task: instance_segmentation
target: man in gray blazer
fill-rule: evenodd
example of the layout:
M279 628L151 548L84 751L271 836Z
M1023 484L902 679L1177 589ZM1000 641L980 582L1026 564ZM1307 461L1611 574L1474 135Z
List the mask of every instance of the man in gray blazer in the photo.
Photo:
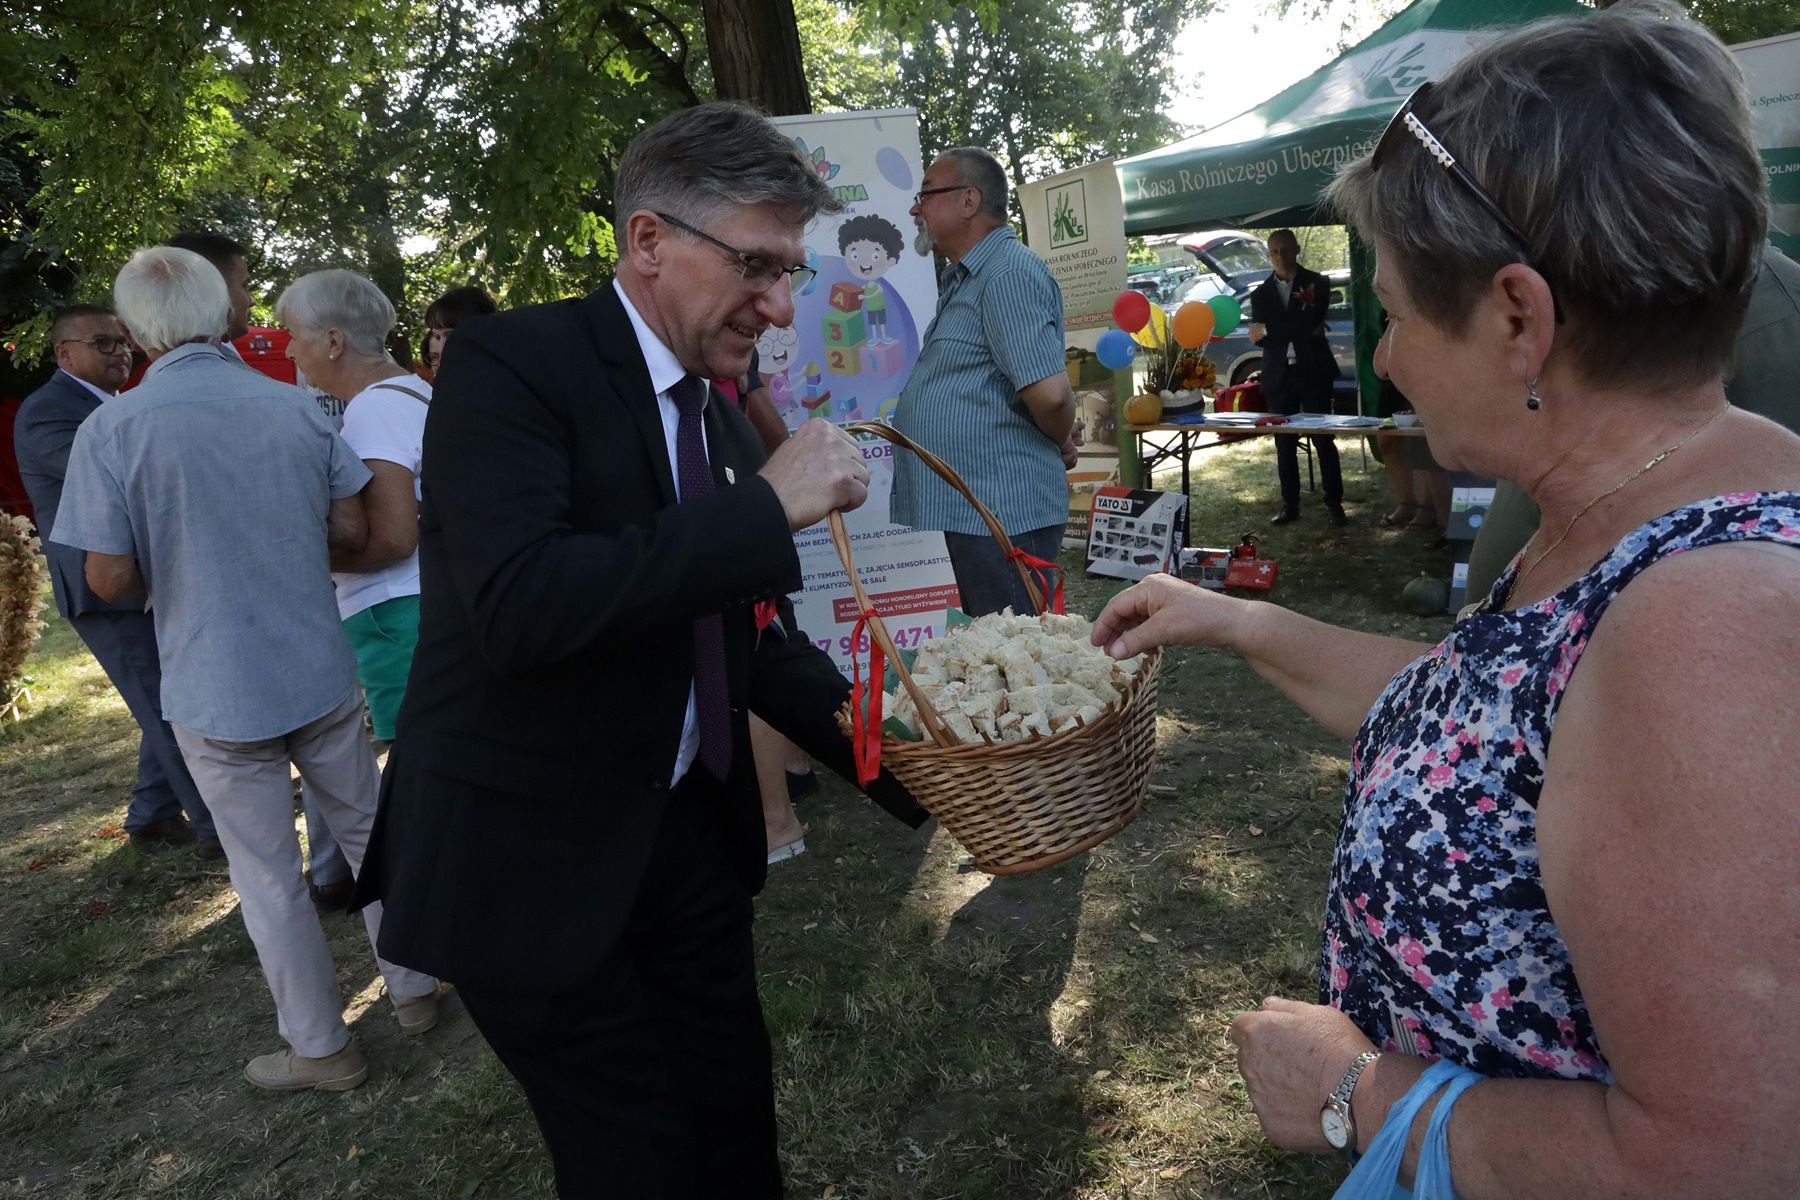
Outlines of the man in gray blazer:
M125 383L133 361L124 330L110 309L82 304L58 311L51 333L58 369L48 382L25 399L15 419L15 449L22 480L33 505L48 564L56 607L85 643L125 701L141 730L137 780L123 825L134 842L194 841L197 856L213 860L224 856L212 822L161 710L161 672L153 623L142 599L108 603L93 592L84 576L84 551L49 541L62 496L70 450L78 427Z

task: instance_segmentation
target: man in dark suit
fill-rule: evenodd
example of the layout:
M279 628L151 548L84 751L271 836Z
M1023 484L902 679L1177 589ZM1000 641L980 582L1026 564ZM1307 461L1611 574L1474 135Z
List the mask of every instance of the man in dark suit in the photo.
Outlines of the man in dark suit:
M93 654L126 703L141 731L137 778L123 826L135 842L194 842L197 855L211 860L224 856L210 815L197 790L161 710L161 671L153 623L142 598L111 603L94 594L84 575L84 551L49 541L61 500L71 447L80 424L118 390L130 373L133 356L123 328L109 308L81 305L58 310L50 334L59 370L23 402L14 421L14 441L21 477L32 503L50 573L55 605Z
M1287 415L1303 412L1329 413L1332 382L1340 373L1324 332L1330 289L1324 276L1300 266L1298 242L1293 230L1281 229L1271 235L1266 246L1275 271L1251 293L1250 339L1263 349L1261 377L1267 411ZM1274 438L1283 507L1269 522L1278 525L1297 520L1300 495L1297 438L1281 434ZM1343 486L1337 449L1331 436L1311 438L1323 485L1325 504L1334 525L1348 523L1342 506Z
M867 472L855 444L824 421L809 422L767 459L750 423L704 381L743 375L765 328L790 324L806 221L838 203L784 135L753 109L715 103L679 112L639 135L617 165L618 277L588 297L468 320L448 343L424 438L420 635L358 898L383 900L382 954L455 981L476 1024L527 1094L549 1148L562 1197L778 1197L770 1053L752 963L751 900L764 876L767 852L746 722L751 711L842 774L852 774L848 742L833 724L849 685L793 625L788 610L760 630L756 610L802 584L792 532L866 497ZM867 791L910 826L926 816L886 774Z

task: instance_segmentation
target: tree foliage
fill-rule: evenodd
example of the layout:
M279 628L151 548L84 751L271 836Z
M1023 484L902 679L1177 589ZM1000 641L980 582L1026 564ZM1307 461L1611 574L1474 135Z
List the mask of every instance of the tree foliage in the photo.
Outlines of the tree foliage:
M1037 176L1163 144L1180 131L1161 109L1173 86L1173 67L1167 51L1182 24L1205 10L1205 0L1099 0L1078 6L1056 0L1012 0L996 14L961 5L934 14L914 11L914 25L893 33L899 42L899 92L904 102L919 109L927 155L962 143L988 148L1003 160L1016 184Z
M927 152L958 144L989 146L1019 179L1152 146L1177 132L1160 110L1172 79L1167 50L1177 29L1210 0L1094 0L1090 3L902 0L318 0L300 9L250 0L0 0L9 36L0 40L0 324L33 362L52 302L106 298L115 269L135 247L204 225L250 244L261 309L293 275L323 265L348 265L373 277L403 313L397 349L417 345L417 313L445 285L476 281L514 305L590 288L613 267L612 170L629 138L662 114L716 95L708 41L776 45L790 6L812 106L821 111L913 105L921 109ZM745 88L742 62L725 91Z

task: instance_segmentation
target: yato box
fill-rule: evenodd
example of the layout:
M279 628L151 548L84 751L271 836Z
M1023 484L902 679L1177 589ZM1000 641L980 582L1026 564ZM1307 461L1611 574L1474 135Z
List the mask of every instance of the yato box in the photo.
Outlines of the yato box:
M1133 580L1176 569L1185 538L1188 497L1171 493L1104 486L1094 493L1087 547L1087 569L1090 574Z
M1228 548L1201 548L1184 548L1180 553L1177 573L1180 578L1200 586L1215 590L1223 590L1231 553Z

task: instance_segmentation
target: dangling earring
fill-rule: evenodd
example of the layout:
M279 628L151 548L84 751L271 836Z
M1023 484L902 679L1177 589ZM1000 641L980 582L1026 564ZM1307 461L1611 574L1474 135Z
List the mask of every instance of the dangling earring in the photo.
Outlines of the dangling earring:
M1543 398L1537 390L1538 378L1534 378L1528 382L1526 404L1528 409L1535 412L1541 408Z

